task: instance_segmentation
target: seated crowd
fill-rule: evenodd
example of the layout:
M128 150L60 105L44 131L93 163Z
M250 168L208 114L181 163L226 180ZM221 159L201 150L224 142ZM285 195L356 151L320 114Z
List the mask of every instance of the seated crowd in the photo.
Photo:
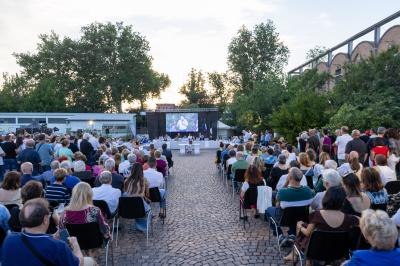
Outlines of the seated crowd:
M160 218L165 218L165 201L166 197L165 180L173 163L171 151L164 145L159 151L153 147L149 150L141 149L136 141L125 143L117 143L102 137L96 138L86 132L80 139L68 135L60 136L48 136L44 134L17 136L10 134L0 137L0 247L1 265L95 265L96 250L87 250L85 258L81 250L77 238L70 236L66 241L59 232L67 231L68 225L78 225L97 223L99 231L104 240L112 240L112 231L107 216L95 203L103 200L111 214L117 213L120 197L141 197L143 201L146 213L151 209L149 189L158 188L160 195ZM143 217L135 220L135 229L145 232L147 220Z
M274 140L269 132L251 135L247 131L240 142L221 143L215 161L225 179L232 180L233 189L240 190L241 203L253 199L251 204L247 204L243 208L256 209L255 218L260 218L259 212L265 213L265 219L270 225L270 230L278 239L278 245L293 247L292 251L283 258L286 261L297 261L300 255L304 260L312 234L317 231L348 232L350 237L349 241L357 243L351 247L353 255L345 265L400 265L400 250L398 246L398 230L400 226L400 163L400 131L396 129L386 129L382 127L361 133L357 128L349 134L349 129L344 126L333 135L326 129L322 132L312 129L299 135L297 148L289 144L282 138ZM265 200L263 191L260 201L260 189L249 190L250 187L266 187L272 191L269 199ZM268 207L262 210L255 205L267 201ZM240 180L241 188L237 185L242 176L241 171L245 171L244 180ZM311 259L306 257L307 264L311 265ZM283 227L288 228L287 233L283 233Z

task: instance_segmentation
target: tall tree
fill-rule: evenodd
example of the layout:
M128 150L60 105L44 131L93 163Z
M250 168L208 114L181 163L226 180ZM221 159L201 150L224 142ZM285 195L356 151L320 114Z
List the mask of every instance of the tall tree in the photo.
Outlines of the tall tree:
M228 75L227 73L211 72L209 73L208 74L208 84L210 85L211 89L211 94L210 96L214 104L217 105L221 113L224 112L225 109L227 105L230 101L232 96L232 91Z
M158 96L161 90L165 89L170 83L168 76L155 71L152 66L152 58L149 54L150 48L148 41L141 35L133 30L132 26L126 26L121 23L94 23L82 28L82 37L76 41L67 37L62 39L54 32L49 35L41 35L36 54L26 53L16 54L17 62L23 68L22 73L27 79L30 89L36 88L41 84L52 84L57 96L63 99L63 104L60 100L60 110L88 112L122 112L122 103L130 103L138 100L143 106L148 97Z
M318 46L318 45L308 51L306 55L306 60L310 60L315 58L321 55L327 51L328 49L327 47L323 46ZM325 62L328 60L328 56L326 55L322 57L321 57L317 60L316 61L317 64L321 62Z
M193 67L188 75L188 80L182 86L180 89L180 93L184 95L187 98L182 103L183 106L190 106L205 107L210 105L211 101L209 96L205 87L205 79L201 70L196 70Z
M234 75L236 79L236 83L239 87L240 91L247 92L251 90L255 82L265 80L272 76L282 75L283 68L287 63L289 51L288 49L279 38L279 35L272 21L268 19L267 23L256 24L252 32L244 26L239 30L237 35L231 41L228 48L228 65L229 69Z

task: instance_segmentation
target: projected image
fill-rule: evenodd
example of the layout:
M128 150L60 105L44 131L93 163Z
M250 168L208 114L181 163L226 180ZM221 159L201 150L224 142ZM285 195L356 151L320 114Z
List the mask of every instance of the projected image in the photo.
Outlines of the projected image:
M197 132L198 130L198 114L196 113L167 113L166 116L166 131L169 132Z

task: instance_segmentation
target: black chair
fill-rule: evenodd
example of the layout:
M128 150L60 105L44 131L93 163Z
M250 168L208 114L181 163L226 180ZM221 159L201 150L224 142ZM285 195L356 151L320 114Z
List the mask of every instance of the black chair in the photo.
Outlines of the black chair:
M70 236L73 236L77 238L79 245L82 250L87 250L99 248L106 247L106 265L108 265L108 258L109 240L104 239L99 227L99 224L95 222L83 224L66 224L66 228L68 231Z
M1 247L3 243L5 238L7 235L7 234L1 226L0 228L0 247Z
M278 227L284 227L295 228L297 224L299 221L308 222L309 212L309 205L305 206L293 207L288 207L284 209L281 217L279 221L276 220L272 217L270 217L270 220L275 228L275 232L277 232L277 238L278 250L281 257L281 247L282 243L280 243L280 237L278 233Z
M370 209L375 210L381 210L386 212L387 210L387 203L383 203L385 204L371 204Z
M388 194L396 194L400 192L400 180L395 180L397 181L392 181L388 182L385 186L386 189Z
M327 231L315 230L311 235L309 243L304 256L308 259L319 261L324 261L325 263L329 263L349 257L350 248L349 239L349 231ZM300 256L301 253L294 244L295 252ZM302 262L300 259L301 264L302 266Z
M113 235L115 227L116 216L118 213L118 209L113 213L112 214L107 203L103 200L93 200L93 205L99 208L101 211L104 217L108 220L112 220L112 238L113 236Z
M241 198L239 202L240 204L239 213L239 217L242 221L243 219L243 225L244 229L246 229L245 224L246 226L246 222L248 222L248 218L247 215L246 210L251 208L252 205L256 205L257 204L258 190L257 186L252 186L248 188L244 194L244 196L242 200Z
M161 199L161 194L158 187L152 187L154 188L149 188L149 194L151 202L161 202L162 198ZM162 223L164 224L164 222L166 215L166 207L165 205L164 212L164 216L160 219L162 219Z
M121 197L119 200L118 210L117 227L118 229L119 225L119 222L120 218L129 219L147 218L146 233L146 243L148 243L149 228L152 224L151 221L152 213L150 209L147 213L146 213L143 201L143 198L139 197ZM116 245L117 247L119 232L117 229ZM152 233L152 228L151 231Z
M232 189L233 195L232 193L233 197L235 192L234 189L234 183L241 184L245 181L245 175L246 169L236 169L234 174L232 176Z
M83 182L87 183L92 187L94 187L95 183L95 178L92 173L91 171L82 171L78 172L74 172L73 175L77 177Z
M11 210L12 209L15 207L19 208L19 205L15 204L5 204L7 205L3 205L8 209L9 213Z
M264 166L265 166L265 170L263 174L263 175L266 182L269 177L273 167L273 164L269 164L265 163Z

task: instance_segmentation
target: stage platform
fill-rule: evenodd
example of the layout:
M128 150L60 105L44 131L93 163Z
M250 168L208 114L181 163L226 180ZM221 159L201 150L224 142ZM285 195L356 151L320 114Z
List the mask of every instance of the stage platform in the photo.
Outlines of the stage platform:
M167 141L155 140L151 143L153 143L156 149L157 149L161 148L162 144L166 143L169 149L174 150L180 150L180 147L189 143L188 140L181 140L177 141L175 140ZM209 140L206 140L202 141L194 141L191 143L197 146L198 144L200 150L205 149L211 149L215 150L219 148L219 145L220 141ZM148 145L150 144L146 144L146 146Z

